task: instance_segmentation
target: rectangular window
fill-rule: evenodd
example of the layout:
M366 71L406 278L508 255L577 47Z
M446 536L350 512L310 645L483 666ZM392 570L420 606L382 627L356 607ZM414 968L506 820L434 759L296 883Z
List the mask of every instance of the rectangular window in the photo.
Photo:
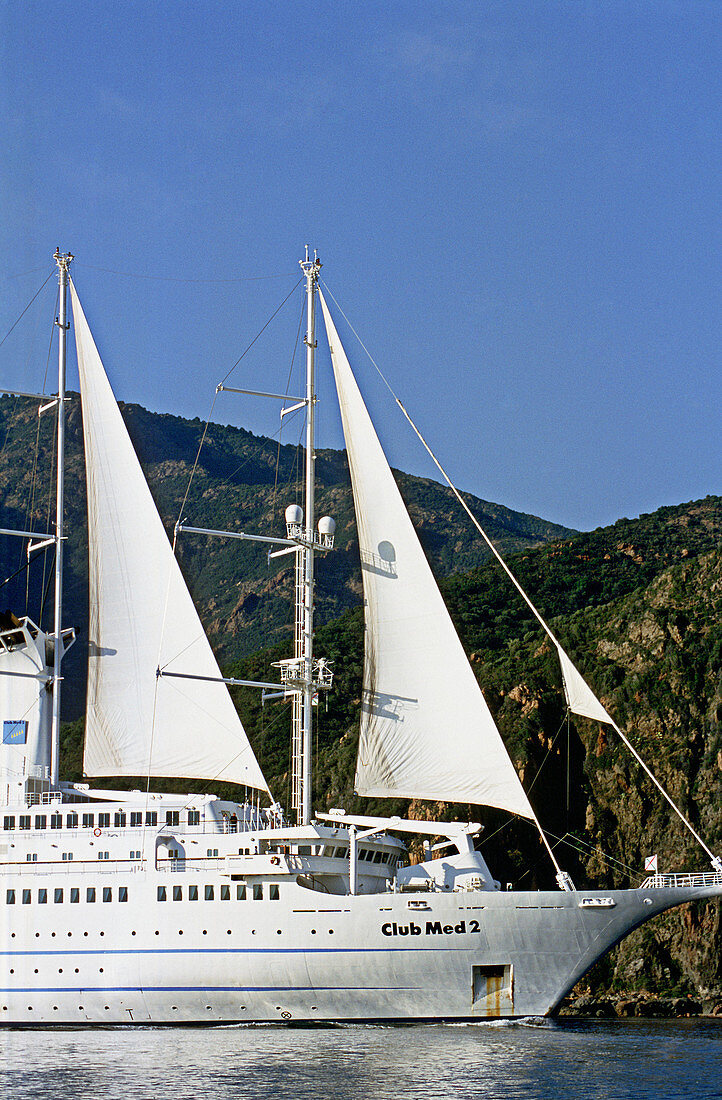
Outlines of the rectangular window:
M279 900L279 886L276 884L271 884L269 887L269 900Z
M182 901L182 886L177 885L173 887L173 901Z
M73 853L71 852L63 852L62 855L62 860L65 861L72 861L73 859Z
M83 813L82 818L82 823L83 827L93 827L94 825L95 815L92 813Z
M35 815L35 829L45 829L47 826L47 819L46 815Z
M253 900L263 900L263 888L262 884L255 884L253 887Z
M348 849L344 847L337 847L335 851L335 858L348 858Z
M298 856L311 856L311 847L308 845L298 845Z
M26 861L29 862L37 861L37 854L35 853L28 853L26 856Z
M31 889L23 889L22 894L22 902L24 905L31 904Z
M67 815L66 822L66 828L77 828L78 824L78 817L77 813L71 813Z
M220 900L230 900L230 885L226 884L222 884L220 888Z
M4 830L15 830L15 816L4 816Z
M123 812L117 812L114 816L114 827L125 827L126 823L126 814Z
M207 858L218 858L219 851L217 848L213 849L208 848L207 851Z
M188 821L188 825L191 826L200 825L200 811L196 810L189 810L187 815Z
M130 823L131 827L136 827L142 825L142 812L136 812L131 812L130 817Z
M20 815L19 820L19 829L31 829L31 819L30 815Z
M71 904L79 903L79 897L80 893L79 888L71 888L70 891L70 900L69 898Z
M128 892L127 887L121 886L118 890L118 901L121 903L127 902L128 898Z
M198 892L198 885L190 885L188 888L188 897L189 901L197 901L199 897Z
M378 864L382 862L382 858L384 853L380 851L376 851L374 854L374 864Z
M157 889L157 901L161 902L165 902L167 899L166 890L166 886L158 886Z
M38 890L38 904L47 904L47 889L42 888Z
M62 815L58 814L52 814L50 822L51 829L58 829L62 828Z
M213 885L205 885L205 900L214 900L214 889Z
M92 887L88 887L86 890L86 903L95 903L96 899L96 890Z
M386 852L382 853L382 858L381 862L385 864L389 862L390 853Z
M103 887L102 898L103 902L112 902L112 887Z
M141 850L134 850L129 852L129 857L131 860L140 859L141 857Z
M109 858L109 852L107 851L99 851L98 854L98 859L101 860L108 860Z
M110 813L99 813L98 818L98 823L99 827L103 828L104 827L108 828L110 825Z
M171 826L178 826L179 824L180 811L168 810L165 815L165 821L166 825Z
M151 812L146 812L145 818L145 822L147 826L157 826L157 812L153 811Z
M54 903L58 904L63 902L63 888L56 888L54 891Z
M246 900L246 883L239 883L236 887L236 896L237 900Z
M15 904L15 889L6 889L6 904L11 905Z

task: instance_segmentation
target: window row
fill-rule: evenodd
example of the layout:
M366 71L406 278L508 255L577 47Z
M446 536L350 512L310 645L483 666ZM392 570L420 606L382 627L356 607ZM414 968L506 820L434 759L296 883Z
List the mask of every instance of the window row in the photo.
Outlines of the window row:
M328 845L298 845L298 856L322 855L328 858L349 859L349 847L341 847ZM378 864L393 864L396 860L395 854L391 852L361 848L357 852L357 859Z
M58 888L51 890L41 888L37 890L35 899L38 904L47 904L51 893L55 904L62 904L66 900L72 904L81 902L81 888L73 887L68 889ZM11 905L16 904L16 894L19 903L24 905L31 904L33 900L33 891L29 889L16 890L9 887L6 891L6 904ZM95 887L86 887L85 892L85 902L90 903L95 903L99 895L105 903L113 901L113 887L104 887L97 891ZM123 903L128 901L128 888L124 886L117 887L116 901Z
M203 888L192 884L187 886L187 901L198 901L202 897L204 901L223 900L231 900L231 887L228 883L217 886L206 884ZM246 883L236 883L235 900L264 900L264 884L255 884L248 890ZM184 886L175 884L173 887L157 886L157 899L160 903L171 899L175 901L182 901L184 897ZM268 900L279 900L280 896L278 884L268 884Z
M50 828L55 829L67 828L74 829L80 826L84 828L111 828L111 821L114 828L143 826L158 827L158 811L132 811L128 814L124 810L113 813L107 812L93 813L89 812L80 814L73 812L63 815L59 813L49 814ZM34 829L39 830L48 828L48 814L39 814L34 815L3 815L3 827L5 831L14 831L16 827L21 830ZM180 811L165 811L165 826L176 826L180 825ZM187 825L200 825L200 810L188 810L186 814Z

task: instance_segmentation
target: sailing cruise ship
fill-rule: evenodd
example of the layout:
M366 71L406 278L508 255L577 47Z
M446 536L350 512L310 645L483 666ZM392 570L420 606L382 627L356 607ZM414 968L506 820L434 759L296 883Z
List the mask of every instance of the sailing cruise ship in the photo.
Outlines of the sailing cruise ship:
M306 388L295 404L306 411L304 507L288 506L285 532L206 531L178 523L176 536L249 539L267 544L270 555L295 557L295 654L279 663L277 678L253 686L292 701L293 825L287 823L269 789L227 689L241 681L224 678L211 650L133 449L70 275L71 254L55 253L59 277L59 379L57 395L28 395L57 408L57 511L52 531L1 531L27 541L29 554L50 543L56 554L54 627L45 632L28 617L5 612L0 619L1 802L0 946L3 962L0 1020L5 1026L212 1024L244 1021L465 1020L550 1014L595 961L642 922L682 902L722 895L722 864L665 793L712 862L709 873L652 875L637 890L579 890L559 864L518 777L436 586L357 386L320 285L320 261L307 253L301 263L306 295ZM355 790L368 797L417 798L500 808L535 824L555 868L558 890L501 889L476 846L480 825L315 812L310 798L314 703L333 683L329 663L313 649L314 559L333 550L334 521L314 514L315 352L318 302L328 338L350 467L359 539L365 610L364 678ZM148 776L147 791L100 790L59 778L61 662L76 636L62 621L65 382L68 290L72 303L83 416L89 524L90 611L84 772L88 776ZM523 591L559 656L569 710L620 730ZM260 794L237 804L210 794L154 794L150 782L169 776L235 783ZM408 866L403 839L414 833L428 840L424 861Z

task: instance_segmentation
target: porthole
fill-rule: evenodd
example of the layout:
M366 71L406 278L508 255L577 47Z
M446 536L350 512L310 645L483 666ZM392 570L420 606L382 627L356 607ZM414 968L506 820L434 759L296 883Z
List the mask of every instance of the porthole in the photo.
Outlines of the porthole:
M39 973L39 972L37 968L35 968L34 972L35 974Z
M79 1006L78 1009L80 1012L84 1011L83 1006Z
M281 929L277 929L277 934L280 935L282 934L282 930Z
M33 1011L32 1006L28 1006L28 1011Z
M79 973L79 968L75 968L75 972L76 974Z
M14 974L15 970L11 968L10 970L10 974Z
M60 968L58 969L58 973L62 973L64 969Z
M83 937L88 937L89 934L86 930L83 935L85 936Z
M204 929L202 933L204 936L207 935L207 930Z
M36 938L39 938L40 934L39 932L36 932L35 935Z
M100 931L99 935L102 937L104 936L104 931Z
M104 1006L104 1007L107 1012L109 1010L109 1006L105 1005L107 1006Z
M156 936L159 936L160 934L159 930L156 930L155 933Z
M131 933L132 936L134 936L136 935L136 931L134 929Z
M212 1006L208 1005L207 1004L206 1009L207 1011L211 1011L212 1010Z
M311 934L316 934L316 929L311 929Z
M183 934L183 930L179 930L178 932L179 936L182 936Z
M56 937L56 933L54 932L52 932L51 935L52 938L54 938Z
M72 932L70 931L67 932L68 937L72 937Z
M231 935L232 934L232 930L230 929L227 930L227 935Z
M58 1011L58 1006L53 1006L53 1011Z
M333 929L329 929L329 934L334 934L334 930Z
M102 967L99 968L99 973L103 973L104 972L104 968ZM77 969L76 972L78 972Z

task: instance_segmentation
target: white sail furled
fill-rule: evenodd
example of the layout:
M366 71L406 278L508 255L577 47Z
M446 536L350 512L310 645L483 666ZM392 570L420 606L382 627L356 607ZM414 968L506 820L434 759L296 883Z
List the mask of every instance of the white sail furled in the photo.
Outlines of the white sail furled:
M153 501L72 282L71 288L82 399L88 504L90 597L89 654L84 769L87 775L181 777L227 780L262 790L269 790L225 684L155 675L158 668L177 674L218 679L221 675Z
M360 740L355 786L359 795L413 797L495 806L533 820L534 814L461 645L417 537L354 378L325 301L320 294L339 399L354 494L365 601L365 657Z

